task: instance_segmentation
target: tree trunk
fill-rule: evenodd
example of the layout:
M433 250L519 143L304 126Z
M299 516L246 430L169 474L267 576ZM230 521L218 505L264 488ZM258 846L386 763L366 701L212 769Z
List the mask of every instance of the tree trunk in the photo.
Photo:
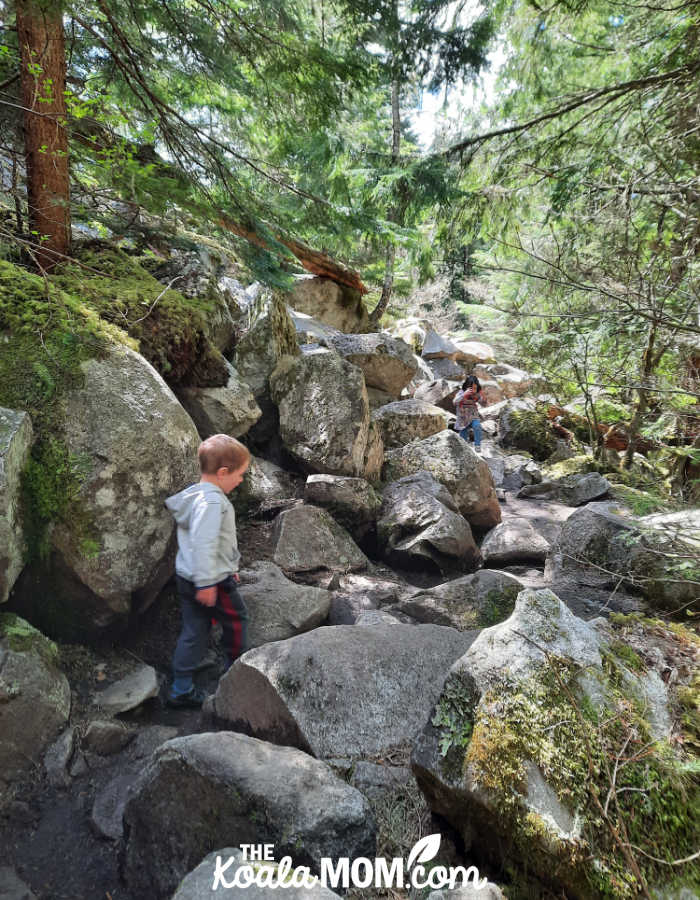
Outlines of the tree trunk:
M61 1L53 0L17 0L16 7L18 39L21 57L21 98L23 108L29 226L38 245L34 255L41 270L49 270L70 252L70 200L66 120L65 89L66 63Z
M274 238L292 253L306 270L320 277L325 277L364 294L368 292L358 273L344 266L324 253L315 249L300 241L277 233ZM245 239L256 246L269 250L270 246L260 235L221 213L217 223L225 229Z
M637 389L638 399L629 425L629 443L621 466L626 469L631 468L638 431L643 422L644 416L648 406L648 396L645 386L654 368L655 363L654 348L656 337L657 322L652 321L649 327L646 345L641 361L640 372L640 385Z
M370 322L372 326L378 326L382 316L388 307L392 295L394 274L394 268L396 248L392 241L387 247L385 259L385 271L381 297L376 306L370 315ZM398 80L394 79L391 85L392 131L392 166L399 162L400 150L401 127L399 97L400 93ZM397 222L400 216L398 204L389 211L387 218L391 222Z

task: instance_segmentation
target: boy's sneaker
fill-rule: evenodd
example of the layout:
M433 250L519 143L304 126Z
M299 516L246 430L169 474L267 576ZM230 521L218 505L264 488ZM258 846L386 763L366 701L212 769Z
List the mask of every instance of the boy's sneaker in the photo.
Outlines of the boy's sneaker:
M202 706L207 696L205 691L193 685L191 689L183 694L174 694L171 689L167 692L166 705L175 708L198 708Z
M480 445L479 446L475 446L475 452L478 454L482 454L482 449Z

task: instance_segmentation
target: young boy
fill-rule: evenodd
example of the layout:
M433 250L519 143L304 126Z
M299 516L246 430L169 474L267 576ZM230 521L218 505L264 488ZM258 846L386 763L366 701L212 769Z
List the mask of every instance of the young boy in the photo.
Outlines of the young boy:
M165 505L173 514L177 523L178 550L176 560L176 582L182 608L182 628L173 657L174 680L167 696L167 704L174 707L200 707L206 695L193 684L193 675L206 653L212 617L222 624L222 645L231 664L246 648L248 612L236 586L238 579L237 570L240 557L237 547L235 513L226 495L240 484L250 461L249 450L231 436L218 434L203 441L198 449L201 477L199 482L168 498Z

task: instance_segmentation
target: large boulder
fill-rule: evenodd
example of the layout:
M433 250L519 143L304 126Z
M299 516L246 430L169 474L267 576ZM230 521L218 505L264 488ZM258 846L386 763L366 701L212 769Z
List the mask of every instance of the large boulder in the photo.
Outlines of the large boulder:
M519 596L511 618L481 632L462 658L452 667L432 716L415 745L411 767L433 811L446 818L462 837L467 851L473 846L481 857L501 860L505 840L511 863L522 866L557 893L586 900L607 896L631 898L637 894L625 859L610 832L626 827L626 839L642 848L644 855L635 854L647 872L655 870L645 861L652 848L664 860L691 855L693 827L684 803L678 809L680 828L669 830L664 812L670 794L649 788L658 779L669 778L681 792L681 774L673 775L673 751L668 744L657 755L652 747L649 710L660 702L658 679L646 679L627 666L636 656L593 625L576 618L550 590L524 590ZM644 814L640 816L639 786L645 791ZM656 871L656 878L664 879L668 873Z
M520 397L531 389L536 379L525 371L506 364L492 364L488 365L476 364L472 372L482 381L495 381L506 399Z
M30 417L25 413L0 407L0 603L5 602L24 565L24 540L19 513L21 486L20 478L30 452L33 434Z
M173 288L188 298L196 298L207 301L209 305L205 319L207 339L219 350L223 352L227 351L231 345L235 336L236 326L241 314L240 305L232 295L232 290L225 286L226 282L238 283L226 277L228 262L201 246L195 251L172 250L170 259L163 261L152 269L153 276L163 284ZM244 291L243 285L238 285L240 292Z
M358 540L364 538L376 522L382 502L381 497L365 479L328 475L309 475L306 482L304 495L307 502L327 509L336 520Z
M337 329L320 321L312 316L292 308L288 308L288 312L296 330L297 340L303 351L305 345L313 344L322 347L327 347L327 338L332 335L342 333Z
M431 358L426 360L427 365L430 370L433 379L438 380L446 379L449 380L456 380L462 383L466 375L465 366L455 361L452 358L442 357Z
M311 275L298 275L288 296L288 303L293 309L311 316L345 333L365 332L369 325L369 319L360 294L357 290L342 285L330 279Z
M511 453L503 457L504 467L504 473L502 485L505 490L517 492L525 485L539 484L542 480L542 473L536 462L530 457L515 453Z
M450 415L443 410L425 401L413 398L402 400L386 404L373 412L372 419L380 429L385 450L402 446L415 439L421 439L446 429L450 420Z
M414 399L422 400L440 408L445 410L450 413L454 413L454 398L461 386L460 381L452 381L445 379L439 379L424 382L414 391Z
M103 357L82 363L84 382L67 393L63 401L60 434L69 452L79 461L84 476L75 505L75 514L58 522L50 535L53 551L49 570L38 573L39 582L23 581L19 609L32 608L32 615L53 633L95 633L109 626L125 623L133 610L142 610L152 602L172 573L175 546L174 521L164 505L165 498L200 478L197 450L200 440L193 423L165 382L145 359L128 348L113 346ZM45 598L60 598L60 611L49 605Z
M345 572L362 570L369 567L369 561L344 528L326 511L310 505L301 505L282 512L276 517L273 534L273 561L283 570L291 572L309 572L320 569Z
M238 509L243 509L254 504L259 504L270 501L296 497L298 490L295 478L285 470L271 461L252 456L249 465L242 482L233 495L234 506Z
M327 888L318 880L311 886L298 886L298 881L307 874L301 869L293 869L286 873L274 863L248 859L238 847L227 847L209 853L199 865L184 878L171 900L220 900L222 890L233 890L233 898L237 894L246 900L275 900L279 895L279 888L283 889L283 896L289 900L340 900L340 896ZM262 886L248 880L248 871L252 876L259 875L265 885L270 878L271 886ZM216 883L217 861L219 865L220 880ZM487 896L481 900L493 900Z
M367 385L386 391L394 396L398 396L415 375L417 368L411 348L401 340L384 333L355 335L341 334L328 337L328 345L349 362L361 369Z
M312 586L297 584L287 579L279 567L268 561L258 561L240 571L239 592L252 614L248 630L248 647L256 647L268 642L282 640L310 630L321 625L327 618L331 603L331 594L326 590Z
M252 650L236 661L220 682L213 703L214 713L221 723L276 743L298 747L320 758L377 755L398 744L410 742L425 723L430 710L440 692L447 670L472 642L475 633L460 633L450 627L397 625L323 627L303 635Z
M466 442L452 431L446 430L430 437L389 452L385 453L384 480L394 481L422 470L428 471L435 479L446 487L454 499L460 512L472 526L485 529L495 526L501 519L501 512L490 471L485 461L472 450Z
M71 706L71 694L67 679L57 667L58 651L55 645L25 621L12 613L0 613L0 787L29 772L32 768L40 765L45 750L67 723Z
M485 565L491 567L505 566L523 562L534 562L543 563L550 548L549 542L535 530L528 519L515 516L508 518L486 534L481 545L481 551Z
M365 455L369 437L369 404L363 374L358 368L331 351L318 354L284 359L275 370L270 379L273 400L279 406L280 432L284 443L289 452L310 472L357 476L363 475L366 467Z
M391 483L384 491L380 516L377 522L377 538L384 557L395 565L430 559L443 571L475 568L480 556L468 523L458 511L454 500L445 486L436 481L426 470Z
M364 478L373 484L377 484L381 479L381 474L384 461L384 446L381 431L375 422L370 420L366 447L363 458L363 469L362 473Z
M440 625L447 625L462 631L494 625L508 617L512 612L517 596L524 586L518 579L506 573L490 570L481 570L476 573L452 580L428 589L421 590L395 604L392 608L410 616L419 622Z
M426 334L423 343L422 357L427 360L434 359L449 359L454 360L459 353L459 349L455 343L448 338L439 334L433 330L429 330Z
M434 378L432 370L424 359L420 356L414 354L413 359L416 365L416 371L411 381L403 390L402 395L410 397L414 396L417 389L426 382L431 382Z
M133 787L124 811L125 839L122 874L133 895L158 899L169 897L181 880L213 848L223 843L235 846L245 843L274 843L279 856L290 856L295 865L305 865L318 873L321 857L375 856L375 819L364 796L334 775L328 766L293 748L275 746L237 733L194 734L169 741L158 748Z
M498 421L499 441L503 447L526 451L538 460L546 459L557 449L557 440L545 411L541 408L536 408L535 403L528 399L515 399L507 402L501 411Z
M390 328L391 333L396 337L401 339L409 345L417 355L422 352L423 344L427 333L432 330L430 325L427 320L414 317L409 317L395 322Z
M178 398L192 419L202 439L221 433L239 437L247 432L261 417L262 413L251 390L231 365L227 363L229 377L226 385L219 387L190 387L180 388L177 392Z
M595 502L577 509L566 521L547 561L546 574L551 583L570 580L596 588L614 589L623 586L643 594L648 601L661 607L676 609L697 599L697 586L692 578L688 579L686 562L697 557L697 543L686 537L687 529L681 527L680 534L673 535L651 523L626 517L615 503Z
M264 406L269 390L269 377L283 356L296 356L300 353L297 341L295 328L284 301L276 294L264 292L251 306L252 324L236 345L233 363L242 380L249 385L258 402Z
M488 344L481 341L473 340L467 341L454 341L457 351L454 357L455 361L460 362L470 369L479 364L495 363L495 356L493 348Z
M518 497L558 500L568 506L577 507L593 501L602 499L609 493L610 484L603 476L596 472L582 474L574 474L563 476L552 481L544 481L523 486L518 493Z

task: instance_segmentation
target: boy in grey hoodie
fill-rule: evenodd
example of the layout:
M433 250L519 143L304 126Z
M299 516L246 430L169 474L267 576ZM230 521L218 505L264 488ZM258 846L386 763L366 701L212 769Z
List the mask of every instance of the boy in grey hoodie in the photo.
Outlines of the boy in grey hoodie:
M231 663L246 649L248 612L237 589L240 554L237 547L235 513L227 495L240 484L250 461L250 454L246 447L228 435L218 434L204 440L197 451L202 474L199 482L168 498L165 505L174 515L177 525L178 550L176 560L177 591L181 601L183 621L182 628L173 657L174 680L167 696L168 705L176 707L200 707L205 699L204 693L194 686L193 677L206 652L212 618L222 624L222 645Z

